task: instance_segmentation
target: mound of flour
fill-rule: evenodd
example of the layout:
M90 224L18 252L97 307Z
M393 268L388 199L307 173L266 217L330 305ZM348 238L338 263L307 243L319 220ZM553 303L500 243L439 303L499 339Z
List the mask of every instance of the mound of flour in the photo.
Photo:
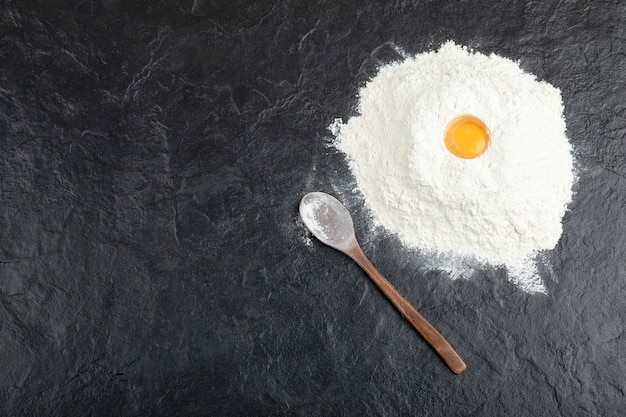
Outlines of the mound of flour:
M425 53L380 68L379 72L360 92L359 115L343 123L339 119L330 127L336 136L335 146L346 154L358 186L378 225L398 235L405 245L441 254L457 256L496 266L507 266L511 280L527 291L544 291L544 286L535 271L534 259L538 251L554 248L562 232L561 220L571 199L574 178L571 148L566 136L562 100L558 89L522 71L514 61L495 55L486 56L448 42L437 51ZM473 114L485 123L491 134L491 146L480 158L462 160L448 152L443 141L444 129L449 121L462 114Z

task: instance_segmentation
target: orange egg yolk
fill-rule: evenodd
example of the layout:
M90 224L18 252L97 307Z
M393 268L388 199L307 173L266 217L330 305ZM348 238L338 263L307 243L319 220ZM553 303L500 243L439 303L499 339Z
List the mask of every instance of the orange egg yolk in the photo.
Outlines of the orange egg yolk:
M449 152L460 158L469 159L476 158L483 154L488 148L490 140L489 131L483 122L479 119L470 115L463 115L454 119L447 125L444 135L444 143Z

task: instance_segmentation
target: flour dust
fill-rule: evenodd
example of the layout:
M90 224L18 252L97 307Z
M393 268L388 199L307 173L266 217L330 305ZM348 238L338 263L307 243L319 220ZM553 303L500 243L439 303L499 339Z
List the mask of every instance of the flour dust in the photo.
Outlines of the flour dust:
M345 154L359 190L372 213L376 225L396 234L406 246L435 254L432 267L447 270L453 278L467 275L480 264L506 267L511 281L527 292L545 292L545 287L538 274L535 260L542 251L554 249L562 233L561 221L572 196L572 186L575 180L571 147L567 138L560 90L524 71L513 61L493 54L487 56L447 42L437 51L423 53L385 66L360 90L358 115L345 122L338 120L330 126L335 146ZM451 154L443 143L444 128L453 118L470 113L485 123L491 135L491 145L481 157L464 160Z

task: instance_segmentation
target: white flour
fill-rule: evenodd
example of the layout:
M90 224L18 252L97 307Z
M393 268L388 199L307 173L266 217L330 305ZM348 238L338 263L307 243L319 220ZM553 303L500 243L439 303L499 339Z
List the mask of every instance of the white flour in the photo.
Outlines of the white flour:
M311 199L307 204L301 204L299 209L301 217L304 223L315 236L319 236L321 240L328 240L327 228L323 218L320 218L320 212L323 207L319 200L315 199Z
M569 203L574 176L570 145L566 137L561 97L558 89L524 72L512 61L495 55L485 56L447 42L436 52L425 53L381 68L377 76L360 91L359 115L344 124L339 120L331 127L336 136L336 146L347 155L358 186L373 213L376 223L397 234L404 244L438 254L450 260L450 253L462 261L446 263L453 276L464 275L449 265L468 265L467 259L507 267L510 279L528 292L546 291L537 274L534 259L538 251L554 248L562 232L561 220ZM491 133L491 145L483 155L475 159L461 159L449 153L443 142L443 133L448 121L462 114L471 114L484 121Z

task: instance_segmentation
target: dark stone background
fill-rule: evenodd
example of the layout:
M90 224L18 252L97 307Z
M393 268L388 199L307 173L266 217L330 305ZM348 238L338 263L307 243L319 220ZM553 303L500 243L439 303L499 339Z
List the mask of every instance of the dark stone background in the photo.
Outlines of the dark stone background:
M72 2L3 1L0 10L0 411L3 416L411 416L622 416L626 407L626 80L626 3L618 1L378 1L143 1L95 0ZM580 178L559 245L548 254L544 275L549 295L528 295L507 281L505 270L491 269L457 281L422 266L420 255L403 248L393 236L371 230L343 156L327 146L329 123L355 114L358 88L375 74L377 66L398 58L394 45L412 54L432 49L447 39L519 61L522 68L562 89L569 136L576 150ZM347 201L365 251L384 274L448 339L469 365L465 374L455 376L347 257L314 241L310 243L296 212L300 196L312 190L328 191Z

